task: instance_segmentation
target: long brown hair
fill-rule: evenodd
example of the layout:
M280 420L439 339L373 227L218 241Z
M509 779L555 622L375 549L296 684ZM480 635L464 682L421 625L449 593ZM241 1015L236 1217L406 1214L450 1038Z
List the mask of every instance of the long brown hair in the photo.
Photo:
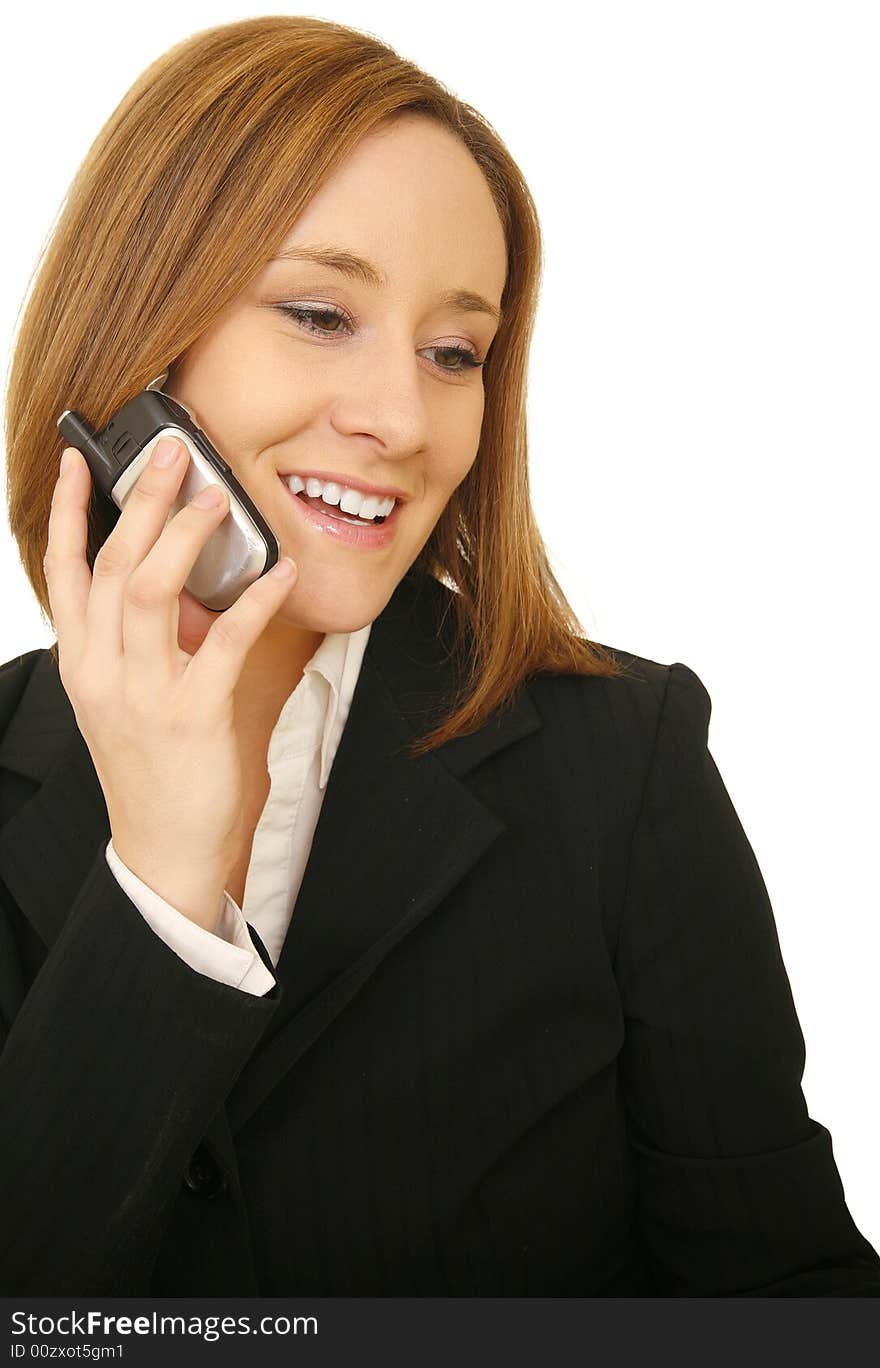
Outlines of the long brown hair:
M35 274L14 347L5 410L8 518L23 565L45 617L53 622L43 566L53 486L64 442L55 424L64 408L81 410L100 428L120 405L175 362L262 268L323 181L374 126L408 110L436 120L460 138L482 169L504 228L509 259L501 322L484 369L484 412L478 456L441 516L414 564L457 591L452 597L459 692L438 724L411 749L419 754L474 730L512 699L529 674L544 672L614 677L625 670L610 652L587 639L549 564L530 501L526 412L527 367L542 270L542 239L536 208L519 168L486 118L373 35L311 17L272 15L208 28L171 47L141 74L101 129L76 174ZM92 497L87 557L90 570L113 521Z

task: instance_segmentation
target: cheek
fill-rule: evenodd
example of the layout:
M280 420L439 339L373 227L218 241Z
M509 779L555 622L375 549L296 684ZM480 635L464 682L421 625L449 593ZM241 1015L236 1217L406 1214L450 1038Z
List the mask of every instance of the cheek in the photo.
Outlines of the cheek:
M209 342L201 341L181 363L167 391L187 405L221 454L235 467L236 460L248 460L251 454L288 438L291 433L308 423L310 414L308 389L291 386L289 371L279 364L278 355L255 338L235 336L227 330L212 337Z
M443 509L458 486L466 476L472 462L459 460L435 461L426 473L426 496L435 517Z
M244 387L240 377L236 382L233 395L225 395L215 408L218 419L218 436L222 437L226 450L221 452L246 486L249 479L263 480L264 474L274 479L276 469L282 466L284 455L294 448L300 434L308 430L313 417L302 396L291 398L290 386L276 388L268 381Z
M458 451L456 459L450 461L445 464L444 475L445 484L450 495L466 478L470 472L476 460L476 455L479 433L472 439L472 443L465 452Z
M476 460L482 432L483 398L482 390L479 395L459 396L461 402L454 409L430 424L431 446L430 463L438 484L443 484L451 493L467 475Z

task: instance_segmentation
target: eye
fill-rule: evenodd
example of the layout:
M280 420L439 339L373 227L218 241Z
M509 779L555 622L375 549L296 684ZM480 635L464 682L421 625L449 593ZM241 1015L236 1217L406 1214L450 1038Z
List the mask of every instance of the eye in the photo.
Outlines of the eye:
M345 313L334 308L325 307L321 308L288 304L279 304L275 306L284 316L291 318L297 325L313 335L331 337L344 333L349 334L353 331L353 326ZM475 351L466 347L450 346L428 348L424 350L454 357L459 364L451 365L433 363L437 369L446 375L463 375L468 371L482 368L486 362L478 360ZM328 320L339 325L328 329L315 323L316 319Z

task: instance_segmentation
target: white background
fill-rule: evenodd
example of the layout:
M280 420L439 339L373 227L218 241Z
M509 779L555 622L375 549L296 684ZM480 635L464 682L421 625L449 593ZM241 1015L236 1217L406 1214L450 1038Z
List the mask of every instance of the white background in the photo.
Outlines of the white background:
M588 634L605 644L695 669L713 697L710 746L764 873L808 1051L804 1089L811 1115L829 1127L849 1207L862 1233L880 1250L878 1019L877 773L876 498L871 493L878 461L880 6L855 2L613 3L429 6L371 0L301 11L371 31L432 72L489 118L517 160L536 198L545 236L546 274L529 379L533 499L555 569ZM81 0L75 7L15 6L2 22L2 110L6 188L0 292L0 335L8 352L32 269L73 173L104 120L148 61L199 28L274 11L219 3L152 0L147 11ZM4 610L0 626L0 661L50 642L4 519L0 547Z

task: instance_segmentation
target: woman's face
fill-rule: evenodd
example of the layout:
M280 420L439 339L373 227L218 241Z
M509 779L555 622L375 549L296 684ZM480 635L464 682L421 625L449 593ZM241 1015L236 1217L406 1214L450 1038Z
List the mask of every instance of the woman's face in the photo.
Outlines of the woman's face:
M451 495L476 459L484 407L482 370L467 363L484 359L499 324L490 309L499 307L508 267L503 228L482 173L465 147L441 126L415 115L407 115L368 134L314 197L280 250L320 248L364 259L384 280L378 284L314 261L276 258L180 359L167 389L188 406L298 566L297 580L271 626L275 633L285 624L320 633L355 630L376 618L427 540ZM313 514L280 476L292 473L345 487L365 487L400 496L383 532L363 531L332 516L352 517L335 503ZM483 298L486 309L443 297L463 292Z

